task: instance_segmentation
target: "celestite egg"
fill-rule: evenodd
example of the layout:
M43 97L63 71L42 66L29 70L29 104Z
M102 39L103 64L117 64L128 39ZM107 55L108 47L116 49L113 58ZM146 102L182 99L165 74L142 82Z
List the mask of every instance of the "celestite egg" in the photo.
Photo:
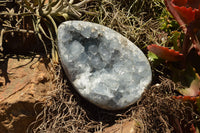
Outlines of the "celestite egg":
M80 21L66 21L59 26L58 31L58 45L59 53L63 67L67 75L75 88L79 94L89 101L98 106L105 109L111 110L115 110L122 109L136 102L141 96L144 90L150 83L152 79L152 74L150 65L147 59L141 50L129 40L110 28L97 24L88 22Z

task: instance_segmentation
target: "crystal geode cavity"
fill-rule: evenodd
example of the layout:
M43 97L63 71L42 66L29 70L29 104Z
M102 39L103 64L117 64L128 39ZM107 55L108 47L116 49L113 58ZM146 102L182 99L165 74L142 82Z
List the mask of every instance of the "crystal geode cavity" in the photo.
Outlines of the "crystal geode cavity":
M63 23L59 26L58 33L58 44L59 52L62 64L65 71L67 75L71 81L75 89L85 98L89 101L98 106L105 109L115 110L124 108L132 104L138 100L145 89L151 81L152 77L151 69L149 63L147 59L140 49L127 39L120 34L111 29L101 25L93 23L80 21L68 21Z

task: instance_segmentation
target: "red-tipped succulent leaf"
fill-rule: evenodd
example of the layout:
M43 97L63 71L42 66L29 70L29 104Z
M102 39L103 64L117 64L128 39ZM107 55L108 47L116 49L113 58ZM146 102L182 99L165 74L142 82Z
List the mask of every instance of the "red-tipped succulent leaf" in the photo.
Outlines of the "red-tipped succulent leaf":
M196 20L197 19L199 19L200 7L200 0L165 0L165 3L168 9L175 18L178 21L181 26L185 24L188 24Z
M200 44L198 39L197 34L200 30L200 0L165 0L165 3L167 8L174 17L178 23L179 23L183 30L185 34L186 34L184 43L183 44L183 49L182 53L186 56L192 48L195 48L197 51L198 55L200 55Z
M183 60L184 57L183 54L179 53L179 52L172 49L169 49L165 47L159 46L155 44L153 44L148 46L147 45L147 49L151 52L152 52L158 56L159 57L168 61L175 62Z
M172 5L179 14L180 16L186 24L188 24L197 19L199 15L199 9L200 1L198 0L172 0L171 3Z

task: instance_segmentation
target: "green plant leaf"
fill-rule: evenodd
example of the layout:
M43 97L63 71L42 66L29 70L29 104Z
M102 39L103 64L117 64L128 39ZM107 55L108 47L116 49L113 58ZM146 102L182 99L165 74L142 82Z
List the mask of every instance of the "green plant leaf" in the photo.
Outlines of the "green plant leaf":
M152 52L148 51L148 55L147 55L149 60L153 62L154 61L158 59L158 56Z
M170 38L169 42L173 44L173 49L177 51L179 51L178 44L179 46L178 41L180 38L181 33L178 31L172 31L171 34L172 32L172 36Z

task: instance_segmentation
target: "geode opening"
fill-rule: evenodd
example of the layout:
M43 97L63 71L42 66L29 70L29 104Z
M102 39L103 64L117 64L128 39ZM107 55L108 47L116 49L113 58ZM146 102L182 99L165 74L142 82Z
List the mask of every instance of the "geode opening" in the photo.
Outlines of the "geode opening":
M132 104L138 100L144 90L148 85L151 81L152 75L150 66L148 61L145 56L140 49L127 39L120 34L111 29L104 26L88 22L78 21L68 21L63 23L59 26L58 33L58 44L59 52L62 64L65 71L75 88L82 96L88 100L101 108L115 110L124 108Z

